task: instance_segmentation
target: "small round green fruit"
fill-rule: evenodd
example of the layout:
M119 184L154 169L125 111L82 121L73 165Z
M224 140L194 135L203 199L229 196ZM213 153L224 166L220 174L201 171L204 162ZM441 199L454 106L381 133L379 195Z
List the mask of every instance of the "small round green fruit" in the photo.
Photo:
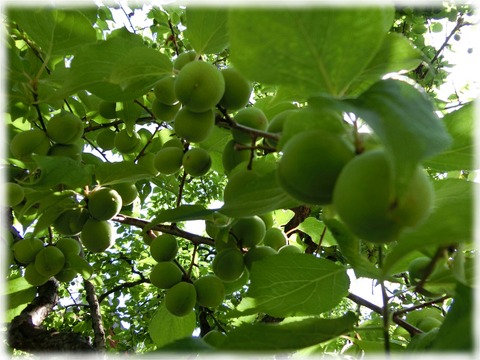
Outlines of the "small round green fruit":
M102 101L99 104L99 114L106 119L114 119L117 117L116 108L116 102Z
M251 270L253 263L269 256L273 256L274 255L278 252L271 247L269 246L254 246L253 248L252 246L244 256L244 261L246 266L248 270Z
M265 131L268 125L268 120L266 116L262 110L258 108L254 107L248 107L243 109L239 110L233 119L236 123L249 128L256 130ZM232 129L233 140L238 143L242 144L251 145L252 143L252 136L248 133L239 129Z
M177 254L179 249L177 240L174 235L168 234L162 234L153 239L150 244L150 251L151 255L157 262L168 261L173 261Z
M157 120L161 121L170 122L174 120L176 115L177 115L181 107L181 103L177 103L172 105L168 105L163 103L156 99L152 102L151 112L155 115L155 116Z
M179 171L182 166L182 161L184 153L183 149L173 146L167 146L169 147L164 147L155 154L154 163L155 168L162 174L167 175L173 174Z
M212 160L210 155L208 151L202 148L191 148L185 153L182 159L182 164L186 172L190 175L196 177L202 176L206 174L210 169L212 164Z
M161 289L168 289L181 281L183 276L182 272L176 264L172 261L164 261L162 262L158 262L152 269L150 275L150 280L152 284Z
M181 103L192 111L197 112L204 112L216 106L222 97L225 89L225 82L223 77L219 70L213 65L203 61L194 61L186 64L178 73L175 82L175 94Z
M133 182L122 182L124 183L119 183L111 185L110 188L114 190L120 195L122 201L122 206L126 206L132 204L139 194L137 188Z
M48 153L49 156L64 156L79 162L82 160L82 156L83 146L79 143L75 144L69 144L65 145L61 144L54 144L50 149Z
M83 122L80 118L75 115L71 113L66 111L62 111L62 112L54 116L48 121L47 126L47 136L55 142L59 144L73 144L80 140L83 135L84 130L84 126Z
M226 175L229 175L232 170L240 163L250 161L251 151L247 150L238 150L235 148L236 142L233 140L229 140L226 144L223 150L222 157L222 164Z
M299 247L292 244L288 244L283 246L278 249L278 254L300 254L304 252L299 248Z
M233 68L226 68L221 70L221 74L223 75L225 83L225 90L222 98L219 103L222 107L231 111L240 109L245 107L248 103L253 88L251 82L246 79L237 69Z
M116 133L114 141L115 148L122 154L130 154L134 152L137 148L140 143L141 138L136 131L132 131L130 135L126 129L124 129Z
M88 194L88 202L87 207L89 212L91 216L98 220L109 220L115 216L119 213L122 207L122 199L118 192L110 188L104 187L99 187L94 190Z
M36 256L44 247L44 242L37 238L26 238L13 243L12 248L14 259L23 264L28 264L34 261Z
M219 252L214 258L212 265L212 269L216 276L217 276L222 280L226 282L231 282L236 280L240 278L245 269L245 265L243 255L241 251L233 248L229 248Z
M63 212L54 220L53 225L58 232L63 235L78 235L81 231L85 223L88 219L90 215L87 209L83 208L78 208L74 209L69 209Z
M110 129L110 128L107 128L100 130L97 136L96 141L98 146L103 150L111 150L115 148L115 142L116 132Z
M110 222L91 218L86 221L80 235L81 240L86 249L92 252L102 252L112 246L114 242L114 231L113 227Z
M191 62L194 61L197 55L195 51L187 51L178 55L173 62L173 66L175 70L181 70L186 64Z
M34 130L23 131L15 135L12 139L10 143L10 149L14 157L19 160L25 162L32 162L32 154L47 155L50 148L50 140L48 136L42 130L36 129L32 129Z
M44 276L50 277L55 275L61 271L65 264L65 256L61 250L54 246L47 246L38 252L36 256L34 261L36 269L38 273Z
M63 252L66 258L71 254L75 255L79 255L81 251L81 247L80 243L76 239L70 238L59 238L55 244L55 246Z
M12 207L19 205L24 199L25 195L23 188L23 187L16 183L11 182L7 182L5 185L6 194L7 202L7 206Z
M209 109L204 112L192 112L187 107L183 107L176 115L174 121L174 131L177 136L184 139L189 142L197 143L206 140L214 129L215 121L215 115L213 110Z
M243 247L249 248L258 245L263 239L265 235L266 231L265 223L263 221L259 216L253 216L251 217L241 218L237 220L238 221L232 225L231 232L237 240L239 244Z
M436 318L430 317L426 318L424 318L419 321L417 325L417 327L421 330L425 332L429 332L431 330L438 328L442 325L442 321Z
M173 105L178 102L178 100L175 95L174 87L175 81L175 77L171 76L167 76L163 78L154 86L153 91L157 100L162 103L168 105Z
M176 316L182 317L187 315L192 312L195 305L197 296L195 288L193 284L186 282L180 282L168 289L165 295L165 305L167 310L172 314Z
M281 247L287 245L287 238L284 232L280 228L272 227L268 229L267 229L263 240L263 244L272 248L278 251Z
M213 308L219 306L223 301L225 297L225 288L223 283L221 279L214 275L206 275L197 279L193 284L196 290L197 298L197 302L202 306Z
M277 178L284 191L297 200L309 204L325 205L331 203L333 191L338 177L343 167L355 156L352 147L338 135L321 130L309 130L297 134L287 141L282 150L283 154L278 164L277 171Z
M39 273L36 268L35 263L31 262L25 269L24 276L25 279L30 285L35 286L40 286L44 284L49 280L50 276L45 276Z

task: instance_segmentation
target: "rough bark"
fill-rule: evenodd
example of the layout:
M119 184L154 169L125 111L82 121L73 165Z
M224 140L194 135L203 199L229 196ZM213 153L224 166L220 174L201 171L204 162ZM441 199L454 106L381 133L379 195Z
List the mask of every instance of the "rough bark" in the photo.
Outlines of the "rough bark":
M94 350L88 339L77 333L73 332L59 332L55 330L47 330L41 325L58 301L58 282L52 278L46 283L38 288L38 292L37 296L18 316L13 319L8 328L7 342L10 347L19 350L32 353L49 352L93 352Z

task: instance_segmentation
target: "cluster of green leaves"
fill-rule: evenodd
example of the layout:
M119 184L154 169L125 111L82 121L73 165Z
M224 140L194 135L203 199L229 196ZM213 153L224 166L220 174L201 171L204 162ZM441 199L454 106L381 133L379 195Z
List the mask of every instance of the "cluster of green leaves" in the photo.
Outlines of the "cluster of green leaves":
M438 12L378 7L355 8L275 9L152 8L145 11L152 24L142 31L123 27L112 31L114 9L103 7L88 9L8 9L8 97L7 140L9 144L16 134L36 129L46 132L51 116L63 110L74 114L84 122L81 160L41 153L25 161L8 152L5 166L9 182L21 184L25 199L11 207L13 224L22 231L13 231L8 244L33 236L51 245L60 236L53 223L64 210L86 206L91 188L134 182L139 198L112 220L117 234L114 245L105 252L83 254L93 270L82 276L94 283L101 307L108 351L240 351L368 353L377 351L472 350L472 268L474 260L472 206L474 183L467 178L473 170L473 104L468 104L439 118L433 102L407 80L382 79L388 73L405 72L422 87L430 91L443 82L444 61L421 42L433 19L448 17L452 21L471 10L460 6ZM345 137L359 155L368 147L357 130L364 124L372 131L373 141L391 155L396 190L401 194L419 163L428 170L434 185L435 203L431 215L414 230L402 232L395 242L375 246L356 237L328 205L310 205L293 198L279 183L276 172L283 146L301 131L323 129ZM283 112L293 110L280 131L244 128L235 122L235 113L218 106L213 134L195 146L208 150L212 159L211 172L196 178L181 171L172 175L158 174L150 161L168 140L176 138L172 122L161 119L153 107L155 85L165 77L177 75L173 60L186 51L194 51L200 59L221 68L234 67L255 85L250 107L261 110L269 121ZM148 282L148 274L155 263L149 251L149 236L161 231L177 235L180 247L175 260L191 281L211 272L219 241L226 245L231 227L238 219L255 216L270 216L270 225L284 229L290 244L301 253L282 253L255 261L239 280L224 283L227 296L218 308L195 307L196 311L182 317L172 315L165 307L165 293ZM94 337L81 276L60 288L60 311L50 315L45 324L60 331L70 329ZM8 321L12 320L37 293L23 278L24 265L8 258ZM386 287L395 287L381 310L349 294L349 268L359 277L374 279ZM250 156L230 172L224 168L223 153L236 130L252 136L252 145L236 144ZM139 134L139 144L130 153L100 146L99 134L106 129L114 133ZM433 331L422 330L410 313L436 305L440 308L442 325ZM410 263L421 256L430 259L424 274L415 285L409 277ZM187 230L194 219L217 225L214 233ZM196 328L202 337L213 330L225 334L219 341L208 341L192 335ZM356 305L366 305L379 313L363 316ZM115 105L112 119L100 109L105 103ZM217 201L224 202L220 208L209 209ZM394 321L381 319L391 313ZM192 144L180 142L186 151Z

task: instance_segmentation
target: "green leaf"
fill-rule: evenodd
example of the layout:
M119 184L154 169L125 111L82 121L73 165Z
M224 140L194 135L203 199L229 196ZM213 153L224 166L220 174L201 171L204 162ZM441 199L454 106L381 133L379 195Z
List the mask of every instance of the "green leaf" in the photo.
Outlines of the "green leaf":
M231 10L229 22L231 62L246 76L252 80L275 85L288 85L305 94L327 93L336 96L341 96L346 92L355 77L359 75L372 59L383 42L385 36L393 21L393 9L389 7L366 7L351 9L343 8L326 7L322 8L298 9L237 9Z
M72 254L68 256L68 263L70 268L74 270L78 273L85 279L89 279L93 276L94 271L93 267L85 259L78 255L77 255Z
M448 351L452 352L467 351L473 351L474 347L474 298L474 293L473 289L458 282L456 289L456 294L452 305L440 329L431 349L434 351Z
M87 90L105 100L115 102L133 100L145 94L164 76L171 73L172 67L170 59L165 55L153 49L147 48L143 45L143 41L140 36L132 34L111 37L107 40L83 47L74 58L70 68L61 73L55 72L52 78L60 88L55 96L63 98L81 90Z
M308 217L296 228L305 233L311 237L313 241L318 243L321 239L321 245L326 247L338 245L335 239L329 231L325 231L327 226L321 221L313 217Z
M33 286L27 282L24 277L20 276L19 277L10 279L7 280L6 285L7 286L2 289L2 295L10 295L27 289Z
M201 8L189 7L186 10L187 28L184 33L195 51L199 54L212 54L222 52L228 45L228 37L227 18L228 12L226 9L208 8Z
M308 254L278 254L258 261L253 264L250 274L250 286L246 296L253 299L253 304L257 310L276 317L283 317L295 315L306 315L317 314L329 310L335 306L347 295L350 282L346 272L346 268L324 259L317 258Z
M43 8L32 9L24 8L9 9L8 16L16 22L41 49L47 56L52 55L69 55L76 54L82 45L93 43L97 41L96 36L96 32L88 19L82 12L75 10L66 10Z
M45 156L33 154L32 157L36 163L40 172L40 177L32 185L41 188L50 188L56 185L62 184L74 188L82 187L86 185L90 184L92 178L88 167L79 162L64 156Z
M425 249L431 246L446 246L454 244L473 242L473 195L478 187L478 185L472 182L456 179L447 179L434 182L435 192L435 200L434 209L431 215L417 228L411 231L406 231L400 235L397 244L385 258L383 270L384 274L391 274L392 266L412 251Z
M26 304L30 303L35 297L37 290L38 289L27 282L24 277L21 276L13 279L9 279L6 283L6 287L2 290L2 296L3 302L7 304L5 308L6 312L4 320L8 322L12 320L15 316L19 315L24 308Z
M403 81L388 79L374 84L357 99L348 102L354 106L353 112L364 120L373 130L385 147L392 155L397 189L399 194L404 190L414 170L419 163L449 148L451 139L442 123L435 114L431 101L422 93L413 86Z
M109 163L105 162L98 164L95 168L95 174L97 182L102 185L110 185L118 183L135 181L144 179L152 176L149 169L141 165L132 162L126 161L117 162Z
M191 313L183 317L179 317L171 314L165 307L164 303L162 303L148 325L148 333L156 345L160 348L175 341L186 337L191 336L196 326L196 317L194 312Z
M279 324L269 324L261 323L244 325L236 328L227 334L227 338L221 349L223 350L252 351L282 351L300 349L333 339L352 330L357 318L354 313L349 312L340 318L329 319L311 318L285 321Z
M455 111L448 114L442 119L445 124L447 129L453 140L452 145L448 150L441 153L433 158L428 160L425 165L435 170L440 171L465 170L471 170L475 169L474 160L474 148L475 144L474 139L474 104L472 102Z
M382 76L389 73L414 70L422 61L422 52L413 45L407 38L400 34L396 33L389 33L385 38L380 48L368 65L351 86L348 93L360 93L373 83L381 79Z

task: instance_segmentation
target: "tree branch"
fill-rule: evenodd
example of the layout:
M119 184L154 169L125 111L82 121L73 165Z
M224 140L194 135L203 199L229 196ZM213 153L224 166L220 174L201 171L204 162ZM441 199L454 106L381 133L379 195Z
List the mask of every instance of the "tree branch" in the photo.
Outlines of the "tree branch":
M94 333L94 346L96 350L100 351L104 351L106 347L105 344L105 334L100 308L99 302L97 298L93 284L89 280L84 280L84 284L86 292L86 297L87 301L90 306L90 310L92 319L92 326Z

